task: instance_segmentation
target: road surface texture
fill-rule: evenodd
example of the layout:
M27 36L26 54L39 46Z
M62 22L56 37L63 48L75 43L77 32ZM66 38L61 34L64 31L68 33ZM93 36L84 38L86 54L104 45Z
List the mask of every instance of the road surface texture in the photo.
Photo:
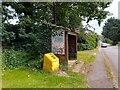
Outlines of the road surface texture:
M120 84L120 69L117 68L120 67L120 61L117 60L120 60L120 57L119 59L120 56L119 56L118 56L120 52L120 47L116 46L109 46L111 47L103 48L102 49L105 55L110 63L115 77L114 77L118 85L119 84ZM120 87L120 85L118 86Z
M107 75L106 69L104 63L103 51L102 48L99 48L98 51L95 61L91 67L89 72L88 75L87 80L88 78L88 83L91 89L92 88L113 88L113 83L108 77L108 73Z

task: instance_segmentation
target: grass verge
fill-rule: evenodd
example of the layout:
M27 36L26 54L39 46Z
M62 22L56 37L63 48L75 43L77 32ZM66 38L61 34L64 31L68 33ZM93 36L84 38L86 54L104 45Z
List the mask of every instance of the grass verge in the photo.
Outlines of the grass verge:
M97 50L97 47L96 49L90 50L81 51L77 53L78 56L77 57L78 62L80 59L82 62L89 63L93 63L95 59Z
M105 67L108 74L110 80L113 80L113 74L112 69L110 65L107 60L106 56L103 54Z
M17 69L15 70L7 70L3 72L2 79L3 79L2 82L3 80L2 87L5 88L64 88L62 87L67 88L87 88L87 83L85 77L86 76L81 74L70 72L67 73L71 76L70 77L66 77L56 76L54 73L48 72L41 70L37 71L22 69Z
M82 74L87 75L88 72L91 65L95 60L96 55L98 48L91 50L89 50L81 51L76 54L78 54L77 58L78 56L77 60L78 62L81 61L84 63L81 68L80 71Z

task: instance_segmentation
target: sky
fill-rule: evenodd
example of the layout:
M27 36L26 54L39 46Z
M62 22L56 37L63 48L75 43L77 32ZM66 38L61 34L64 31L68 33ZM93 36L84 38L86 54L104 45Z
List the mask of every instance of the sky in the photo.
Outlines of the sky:
M108 19L111 17L116 17L114 18L118 19L118 2L120 2L120 0L113 0L113 1L110 6L111 7L109 7L104 10L111 12L109 13L112 13L112 15L107 17L101 24L101 26L99 26L97 21L95 20L93 20L89 22L90 26L94 27L95 28L95 32L99 35L101 35L102 29L102 28L104 25L104 24L107 20ZM18 19L13 19L15 20L10 20L11 22L11 24L15 24L17 20L18 22ZM87 25L85 24L87 23L83 22L82 21L83 25ZM120 7L120 6L119 5L119 7ZM120 11L119 10L119 12L120 12Z
M96 23L99 23L95 20L93 20L89 22L90 25L95 28L95 32L99 35L101 35L102 29L102 28L104 25L104 24L107 20L108 19L111 17L116 17L114 18L118 19L118 2L120 2L120 0L113 0L113 1L110 6L111 7L106 8L105 10L110 12L111 14L112 12L112 15L107 17L103 22L102 21L100 28L99 25ZM86 25L85 21L84 23L83 21L83 25ZM120 6L119 5L119 7L120 7ZM119 12L120 12L120 11L119 10Z

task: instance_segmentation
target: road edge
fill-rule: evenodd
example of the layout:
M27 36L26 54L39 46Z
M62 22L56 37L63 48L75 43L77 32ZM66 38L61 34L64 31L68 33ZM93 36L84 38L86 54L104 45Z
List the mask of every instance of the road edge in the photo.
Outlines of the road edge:
M105 62L104 63L106 68L106 64L107 64L108 67L110 69L110 72L107 71L107 70L106 71L107 71L107 73L110 73L111 72L113 78L111 79L113 83L113 86L115 89L119 89L120 90L118 87L118 80L115 79L115 74L114 75L113 68L112 68L112 65L111 62L109 60L108 56L105 54L105 52L103 51L102 56L103 56ZM106 62L106 63L105 63ZM110 78L109 78L110 79Z

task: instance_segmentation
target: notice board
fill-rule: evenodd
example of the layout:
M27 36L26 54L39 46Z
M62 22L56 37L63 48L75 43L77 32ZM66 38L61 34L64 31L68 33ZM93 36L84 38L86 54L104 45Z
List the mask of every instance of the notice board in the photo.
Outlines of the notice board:
M65 54L65 31L57 30L52 30L52 52L55 54Z

